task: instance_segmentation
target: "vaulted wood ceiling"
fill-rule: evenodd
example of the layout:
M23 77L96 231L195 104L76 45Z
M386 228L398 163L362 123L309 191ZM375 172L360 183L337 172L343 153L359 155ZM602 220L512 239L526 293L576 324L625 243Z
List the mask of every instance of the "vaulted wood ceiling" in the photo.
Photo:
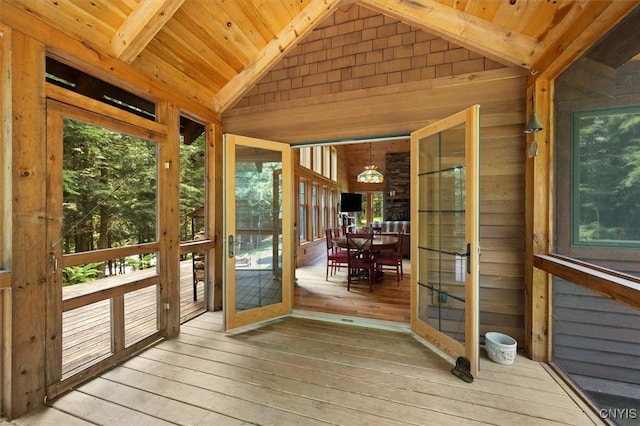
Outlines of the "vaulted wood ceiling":
M151 94L156 86L161 86L218 113L228 109L301 39L326 17L349 7L355 0L105 0L82 1L62 0L3 0L0 16L14 27L32 33L35 18L75 39L76 47L59 38L48 40L49 50L54 57L72 62L70 52L76 51L78 59L100 57L102 75L118 78L118 63L128 63L135 72L132 78L153 83L148 89ZM374 10L436 35L507 65L524 67L536 73L547 68L560 55L578 55L581 49L580 38L602 33L639 4L635 1L513 0L489 1L467 0L357 0L358 5ZM40 31L41 38L47 39L46 28Z

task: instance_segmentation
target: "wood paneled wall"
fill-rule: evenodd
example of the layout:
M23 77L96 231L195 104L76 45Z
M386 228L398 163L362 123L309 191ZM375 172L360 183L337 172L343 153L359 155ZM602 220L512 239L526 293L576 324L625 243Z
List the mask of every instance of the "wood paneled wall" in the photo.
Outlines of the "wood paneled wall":
M223 116L223 129L228 132L263 138L292 142L378 136L408 133L477 103L481 105L481 206L480 229L482 251L481 262L481 333L491 330L504 332L524 342L524 247L525 154L526 148L523 130L525 122L525 95L526 73L518 68L500 68L491 70L440 77L431 76L420 80L300 98L266 102L244 100ZM348 154L349 174L353 174L352 168L360 168L368 159L368 145L361 144L345 148L359 150ZM262 81L271 81L281 74L280 69L276 69ZM457 49L449 43L449 49Z

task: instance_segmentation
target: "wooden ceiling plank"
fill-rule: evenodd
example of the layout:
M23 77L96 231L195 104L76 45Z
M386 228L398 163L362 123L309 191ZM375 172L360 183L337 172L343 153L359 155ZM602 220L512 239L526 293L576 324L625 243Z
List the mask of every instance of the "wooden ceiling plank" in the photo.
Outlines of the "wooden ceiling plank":
M232 1L223 3L220 5L226 19L236 31L242 32L243 36L259 49L263 48L275 34L265 27L262 19L256 20L249 17L253 15L244 13L247 10L255 10L254 4L247 2L242 2Z
M581 24L575 22L582 19L583 9L587 8L592 9L591 15L595 16L603 11L607 8L607 4L603 2L595 2L589 5L585 5L579 2L566 2L549 14L537 14L529 19L533 22L527 24L527 28L534 24L538 26L538 36L540 40L544 42L547 48L551 48L559 39L563 38L565 33L571 33L574 27ZM548 17L547 21L541 21L541 17Z
M467 13L452 9L432 0L414 0L407 2L400 0L358 0L358 4L392 17L412 26L442 37L450 41L502 63L514 64L528 69L533 62L543 51L543 44L536 39L519 34L506 28L475 17Z
M587 5L580 5L580 15L574 19L572 24L554 43L550 43L542 56L538 58L531 68L532 72L529 78L533 80L542 77L546 79L553 79L612 28L634 8L639 7L638 2L616 1L611 1L606 4L606 9L600 10L600 2L594 2Z
M217 69L212 68L201 62L199 57L193 57L187 52L182 52L164 49L160 44L154 41L140 54L138 58L146 58L142 61L135 60L133 66L142 70L143 62L147 64L145 68L148 72L154 72L151 63L157 64L157 68L156 73L162 72L164 74L179 76L181 74L185 75L180 80L189 81L197 81L199 86L205 88L213 93L217 93L224 84L229 81L229 78L219 73Z
M166 25L162 31L156 36L156 40L149 45L161 44L160 50L167 50L180 57L193 58L187 62L198 64L202 67L214 73L225 77L224 83L228 82L243 67L242 63L234 58L223 57L224 51L219 51L212 46L206 43L206 39L199 33L194 31L194 27L187 28L182 24L189 24L187 22L177 20Z
M485 20L493 22L494 18L500 9L510 6L509 2L493 1L474 1L466 0L464 9L459 9L469 14Z
M109 36L114 29L108 28L92 14L70 2L38 1L32 2L28 2L9 0L2 0L2 7L0 7L1 12L5 6L12 5L29 14L35 16L44 21L57 28L64 28L66 32L90 46L101 48L105 47L109 41ZM84 24L85 25L78 25L78 21ZM85 2L87 5L91 2Z
M133 11L116 31L110 41L111 49L114 56L129 64L135 59L168 21L172 18L174 14L183 4L184 0L157 0L153 1L141 1Z
M178 20L184 27L209 44L209 48L224 58L239 72L263 46L255 46L242 32L237 30L233 24L223 12L218 4L207 2L196 2L188 1L180 11L180 16Z
M280 2L277 0L263 0L259 2L259 9L264 16L269 19L276 33L290 22L293 18L290 14L290 8L286 7Z
M187 66L176 58L171 56L167 56L167 52L163 51L157 52L153 46L149 45L138 57L133 65L137 69L146 74L153 73L160 81L169 86L175 93L185 93L189 95L199 102L206 103L216 92L209 87L203 84L198 80L208 81L205 79L194 79L190 72L185 72ZM214 79L217 77L211 75L207 78Z
M277 34L276 38L267 44L263 50L259 52L243 71L234 77L215 97L213 106L215 111L220 113L232 105L254 86L257 81L292 48L311 31L316 25L333 12L340 4L342 0L324 0L311 3L307 6Z

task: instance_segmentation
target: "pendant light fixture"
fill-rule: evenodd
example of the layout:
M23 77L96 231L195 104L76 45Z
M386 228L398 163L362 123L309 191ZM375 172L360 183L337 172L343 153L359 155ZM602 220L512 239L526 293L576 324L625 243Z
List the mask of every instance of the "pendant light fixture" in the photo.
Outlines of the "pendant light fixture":
M384 176L377 170L375 165L371 165L372 161L371 158L371 143L369 143L369 153L370 159L369 163L370 165L365 167L363 172L359 173L357 177L357 181L361 183L382 183L384 180Z

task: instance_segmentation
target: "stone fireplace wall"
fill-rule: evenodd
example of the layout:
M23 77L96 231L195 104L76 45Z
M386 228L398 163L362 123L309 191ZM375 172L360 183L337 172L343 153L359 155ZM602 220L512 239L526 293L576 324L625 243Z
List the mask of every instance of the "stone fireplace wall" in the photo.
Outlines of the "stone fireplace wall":
M386 158L385 183L384 206L383 220L410 220L410 152L403 153L387 153Z

